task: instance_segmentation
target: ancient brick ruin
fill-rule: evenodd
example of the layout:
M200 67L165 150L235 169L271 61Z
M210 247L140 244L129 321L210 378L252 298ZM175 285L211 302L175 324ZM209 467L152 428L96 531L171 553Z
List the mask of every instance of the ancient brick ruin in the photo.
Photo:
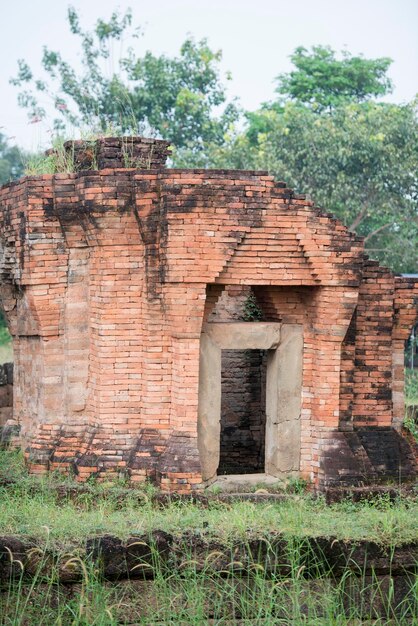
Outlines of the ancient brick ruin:
M80 166L76 173L28 177L3 187L0 192L1 300L14 342L14 418L32 472L71 468L82 481L92 474L115 476L125 472L133 481L153 480L165 490L189 491L209 484L221 473L256 473L263 477L302 476L318 487L391 479L408 480L416 473L416 459L412 445L403 435L403 345L417 317L418 284L396 275L364 256L363 243L337 220L262 171L198 170L165 169L167 142L136 139L106 139L90 145L68 144Z

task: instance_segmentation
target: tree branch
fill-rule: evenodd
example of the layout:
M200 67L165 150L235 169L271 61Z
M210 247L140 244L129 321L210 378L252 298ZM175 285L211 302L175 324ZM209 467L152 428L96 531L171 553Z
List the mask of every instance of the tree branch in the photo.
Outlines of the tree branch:
M363 203L362 208L360 212L354 220L349 227L349 230L355 232L357 228L366 216L369 205L368 201L367 201Z
M392 223L388 223L381 226L370 233L364 238L364 243L366 243L374 236L378 233L382 231L388 227L392 225Z

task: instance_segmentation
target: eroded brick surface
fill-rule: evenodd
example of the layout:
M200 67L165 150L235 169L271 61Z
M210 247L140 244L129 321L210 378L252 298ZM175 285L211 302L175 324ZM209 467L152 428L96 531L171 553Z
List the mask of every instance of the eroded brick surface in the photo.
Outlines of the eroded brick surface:
M382 456L379 469L374 450L389 437L404 439L392 429L399 429L403 410L403 344L417 316L418 283L398 277L364 257L362 241L335 219L264 172L245 171L111 168L95 171L28 177L3 187L0 193L1 273L1 299L14 340L15 366L14 418L21 424L21 437L32 472L72 467L82 481L93 473L128 473L133 481L155 479L164 489L186 491L201 486L197 433L199 345L203 322L209 318L222 292L251 286L266 321L304 325L301 461L300 474L318 485L367 479L367 475L389 475L401 463L404 477L413 474L415 461L399 444L389 467ZM376 432L371 439L362 432Z

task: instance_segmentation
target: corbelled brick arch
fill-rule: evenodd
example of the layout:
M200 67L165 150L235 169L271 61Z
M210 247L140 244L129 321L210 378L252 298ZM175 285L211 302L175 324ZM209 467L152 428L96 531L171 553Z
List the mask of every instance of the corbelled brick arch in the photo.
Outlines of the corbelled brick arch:
M72 468L82 481L93 473L115 475L125 471L132 480L153 479L164 488L185 491L204 486L198 440L199 383L202 331L222 293L251 287L268 322L300 326L303 340L300 410L300 474L319 486L393 475L401 462L404 476L412 476L416 464L399 431L402 377L396 360L414 304L418 285L396 277L364 256L362 241L333 218L262 171L198 170L165 169L166 142L136 140L138 168L123 168L123 140L102 140L96 154L104 154L101 171L83 170L74 173L28 177L3 187L0 193L1 297L13 338L15 351L15 416L21 427L21 439L32 471ZM375 452L380 443L397 440L398 454L379 464ZM144 160L144 145L154 156L148 164ZM80 162L84 168L86 155L81 149Z

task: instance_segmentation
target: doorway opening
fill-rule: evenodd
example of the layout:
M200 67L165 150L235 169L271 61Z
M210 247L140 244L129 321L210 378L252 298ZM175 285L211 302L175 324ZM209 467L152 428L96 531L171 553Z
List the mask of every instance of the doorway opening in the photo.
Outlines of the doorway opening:
M4 313L0 310L0 439L4 438L4 428L12 420L13 414L13 351L12 338L9 331Z
M246 350L221 350L221 411L220 458L218 470L218 475L227 474L248 474L265 472L266 393L267 350L248 349Z
M299 325L259 322L206 323L201 334L200 347L198 420L197 424L198 448L203 482L209 484L224 472L234 473L234 477L254 475L264 481L269 477L296 475L299 470L301 442L300 421L301 409L303 336L303 327ZM234 378L227 384L227 359L240 354L244 361L245 380L249 380L247 397L254 399L253 413L261 416L251 423L248 407L252 401L241 402L242 412L236 403L234 409L235 417L225 411L222 418L222 395L225 408L229 389L233 394L234 402L238 403L239 393L245 398L242 385L237 385ZM244 434L250 446L229 445L244 439ZM253 370L254 375L248 375Z
M404 426L413 434L417 431L418 427L418 320L412 328L410 335L405 345L404 359L405 371L405 383L404 387L405 403L405 413Z

